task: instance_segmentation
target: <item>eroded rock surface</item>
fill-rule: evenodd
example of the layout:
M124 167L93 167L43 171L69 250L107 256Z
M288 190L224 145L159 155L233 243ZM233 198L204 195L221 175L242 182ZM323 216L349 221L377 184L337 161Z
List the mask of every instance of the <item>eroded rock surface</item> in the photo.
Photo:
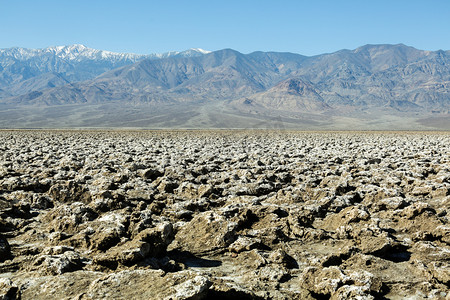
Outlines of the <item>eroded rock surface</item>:
M47 299L49 295L59 299L204 299L208 298L227 299L404 299L445 299L450 297L450 135L446 133L315 133L272 131L0 131L0 293L1 299Z

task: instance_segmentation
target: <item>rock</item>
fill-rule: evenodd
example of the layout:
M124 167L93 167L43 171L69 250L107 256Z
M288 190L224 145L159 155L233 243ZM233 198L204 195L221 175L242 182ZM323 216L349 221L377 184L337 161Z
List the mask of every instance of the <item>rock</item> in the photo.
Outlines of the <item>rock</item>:
M346 285L345 285L341 287L335 292L334 292L330 299L331 300L336 300L353 299L368 300L372 300L376 298L368 293L365 287L360 286Z
M436 262L432 264L431 273L433 277L434 278L447 286L450 284L450 265L447 263L440 262Z
M239 252L248 251L257 248L261 243L261 241L257 239L247 237L243 237L239 236L236 241L235 241L228 247L229 251L236 253L241 253Z
M299 266L298 265L294 258L287 254L284 250L279 249L270 253L270 254L267 258L269 262L288 268L296 268Z
M62 203L73 202L78 202L89 203L91 199L91 196L89 191L79 183L71 180L63 184L56 184L52 186L48 192L51 197L53 201L57 201Z
M93 195L93 200L90 204L91 208L98 213L108 212L113 210L117 210L129 207L132 205L125 196L127 194L123 190L117 189L113 191L105 190L101 191Z
M68 273L64 273L56 276L29 277L23 278L17 278L17 283L16 284L20 286L20 293L21 299L29 299L44 300L49 298L50 294L52 298L59 299L84 299L93 299L84 296L92 282L105 275L101 273L81 270Z
M314 267L309 267L304 270L301 275L300 278L302 286L316 295L331 297L330 299L376 299L370 294L373 292L379 293L381 289L380 281L374 279L374 275L366 271L354 272L346 275L338 267L333 266L321 269Z
M370 216L369 212L365 209L363 207L361 208L355 206L351 206L344 209L340 212L336 214L333 214L324 219L324 224L322 228L326 230L335 230L341 226L362 221L369 220Z
M31 208L38 209L46 209L53 208L54 206L52 199L48 196L39 194L35 194L34 193L33 198L31 205Z
M241 262L242 265L248 264L251 268L252 270L255 269L261 268L269 263L268 261L265 253L256 249L253 249L253 250L240 253L237 257L238 262Z
M141 232L132 240L111 248L104 254L99 255L95 257L94 262L100 265L115 269L119 263L126 266L130 266L139 262L148 257L161 257L166 254L167 246L172 242L174 237L173 228L169 222L165 224L162 224L155 228L149 228Z
M437 226L433 232L433 237L436 238L440 239L440 240L448 245L450 245L450 226L446 226L442 225L441 226Z
M266 266L262 267L256 271L256 275L258 278L258 280L265 281L269 282L269 284L276 285L283 282L287 281L290 277L289 272L285 269L277 265L268 265L270 266Z
M197 276L193 278L183 282L172 287L176 290L176 293L163 298L168 300L171 299L180 299L178 300L187 299L201 299L206 298L208 293L208 289L211 283L206 277Z
M155 214L158 215L160 215L163 211L163 210L166 206L166 204L164 202L160 201L153 201L149 206L150 211Z
M103 251L107 250L116 245L120 242L122 234L122 232L116 228L105 228L107 229L97 231L94 235L92 235L90 244L91 249L99 250Z
M361 236L358 240L358 247L362 253L367 254L372 254L379 257L386 257L393 251L395 247L399 245L399 244L395 242L392 238L385 236Z
M203 184L198 187L198 197L202 198L203 197L208 197L215 192L214 187L211 185L209 184L205 185Z
M5 300L19 300L20 298L20 294L18 290L18 288L10 279L6 278L0 278L0 299Z
M124 298L139 299L203 299L207 296L208 289L211 284L208 279L195 273L187 271L166 274L162 271L158 270L127 270L110 274L93 281L81 296L80 299L103 299L107 298L112 299Z
M48 228L53 231L63 231L69 233L74 233L78 231L80 225L93 220L98 216L90 207L80 202L74 202L69 205L66 204L60 205L53 209L49 211L43 217L43 221L49 222Z
M161 180L157 188L160 192L171 193L178 187L178 183L175 181L170 179L164 178L165 179Z
M229 221L223 216L214 212L206 212L204 213L200 213L184 226L180 228L175 237L175 241L180 248L193 254L197 255L219 251L223 251L237 239L236 232L237 224Z
M409 204L408 203L404 198L398 197L390 197L392 198L387 198L380 200L377 204L379 210L392 210L401 209L407 206Z
M306 289L316 294L326 296L330 296L337 291L339 287L343 285L343 281L346 280L346 277L339 268L335 266L331 266L326 268L320 269L316 267L307 267L302 273L299 278L301 286Z
M31 270L37 270L41 273L45 275L59 275L67 272L71 272L82 269L84 265L84 262L80 255L73 251L67 251L62 254L52 255L42 255L36 258L31 267Z
M427 203L421 202L417 202L405 208L404 208L401 215L409 219L412 219L421 214L425 212L430 212L428 213L434 214L436 213L434 209Z
M122 237L126 235L128 227L129 220L129 216L121 212L111 212L103 215L95 221L97 223L91 224L97 227L94 234L91 235L90 240L90 249L105 251L119 243Z
M411 193L414 196L424 196L430 194L433 190L431 186L416 186Z
M133 240L135 242L142 242L148 244L149 246L148 250L144 252L144 257L150 256L153 257L158 257L164 255L166 251L168 245L173 241L174 237L173 227L170 223L162 224L155 228L150 228L143 231L138 234Z

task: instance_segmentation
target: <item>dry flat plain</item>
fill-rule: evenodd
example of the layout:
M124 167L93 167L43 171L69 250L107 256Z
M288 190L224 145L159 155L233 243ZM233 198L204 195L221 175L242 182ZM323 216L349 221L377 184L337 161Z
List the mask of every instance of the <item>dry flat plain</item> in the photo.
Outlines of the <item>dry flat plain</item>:
M0 299L350 299L423 299L450 299L450 132L325 132L261 131L56 131L0 131Z

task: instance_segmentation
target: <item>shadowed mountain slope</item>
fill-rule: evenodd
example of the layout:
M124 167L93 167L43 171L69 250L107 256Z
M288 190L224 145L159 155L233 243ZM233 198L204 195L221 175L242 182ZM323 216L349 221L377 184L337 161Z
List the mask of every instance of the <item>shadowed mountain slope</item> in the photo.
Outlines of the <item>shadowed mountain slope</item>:
M299 78L294 78L292 79L288 79L280 83L267 91L256 94L239 101L243 105L256 107L260 106L269 109L273 109L287 111L310 112L321 112L330 108L324 101L324 100L314 88L311 84L306 82Z

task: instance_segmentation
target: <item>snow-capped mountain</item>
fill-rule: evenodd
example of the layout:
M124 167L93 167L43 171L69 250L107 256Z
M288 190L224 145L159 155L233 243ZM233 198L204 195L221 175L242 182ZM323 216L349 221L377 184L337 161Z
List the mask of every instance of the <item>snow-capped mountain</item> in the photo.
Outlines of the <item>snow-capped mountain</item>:
M68 82L76 82L91 79L107 71L146 59L159 59L173 57L192 57L204 55L210 52L202 49L195 48L184 51L175 51L164 53L147 54L147 55L128 53L120 53L102 50L93 49L79 44L49 47L41 49L32 49L16 47L4 49L0 49L0 97L15 95L32 91L37 91L52 87L57 83L65 84ZM32 90L23 87L25 86L33 87Z
M118 61L125 60L136 61L144 59L160 59L174 56L189 57L194 57L212 52L198 48L192 48L185 51L174 51L162 53L143 54L125 53L121 53L103 50L93 49L81 44L74 44L67 46L56 46L39 49L34 49L15 47L12 48L0 49L0 60L8 57L23 61L37 57L48 56L55 56L62 59L69 60L77 60L79 61L85 59Z
M193 48L183 51L174 51L157 54L152 54L146 55L146 59L160 59L172 57L195 57L211 53L211 51L206 50L199 48Z

